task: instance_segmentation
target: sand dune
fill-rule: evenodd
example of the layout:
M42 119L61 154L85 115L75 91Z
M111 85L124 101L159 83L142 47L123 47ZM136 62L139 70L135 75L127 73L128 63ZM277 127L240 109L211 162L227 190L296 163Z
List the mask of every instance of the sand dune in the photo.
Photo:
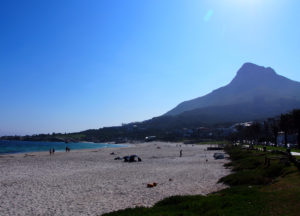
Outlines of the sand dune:
M58 152L51 157L46 153L15 154L15 155L0 156L0 215L98 215L115 210L138 206L149 206L166 197L174 195L199 194L206 194L224 188L223 184L217 184L217 180L231 171L222 167L226 160L214 160L212 156L214 152L203 150L208 146L184 145L180 148L178 144L156 142L146 144L136 144L126 148L72 151L70 153ZM139 163L126 163L113 159L116 157L137 153L143 161ZM157 186L153 188L147 188L147 183L158 182ZM183 149L183 157L179 157L179 149ZM115 151L115 155L109 154Z

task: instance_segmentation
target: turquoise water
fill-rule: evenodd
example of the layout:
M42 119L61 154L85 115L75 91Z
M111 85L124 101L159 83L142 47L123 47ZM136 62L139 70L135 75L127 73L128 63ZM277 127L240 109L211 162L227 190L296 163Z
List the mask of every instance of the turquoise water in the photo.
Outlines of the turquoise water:
M0 140L0 154L22 153L25 152L32 152L49 151L49 148L53 149L54 147L56 152L57 151L65 151L66 146L68 146L71 150L86 149L90 149L109 148L120 147L124 147L127 145L121 145L101 143L75 143L53 142L49 142L27 141L12 141Z

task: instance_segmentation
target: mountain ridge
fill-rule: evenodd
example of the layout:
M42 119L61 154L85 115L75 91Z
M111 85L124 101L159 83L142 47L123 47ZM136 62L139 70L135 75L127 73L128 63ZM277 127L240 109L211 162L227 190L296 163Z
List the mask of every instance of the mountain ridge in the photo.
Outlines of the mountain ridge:
M229 84L219 88L206 95L190 100L181 103L171 110L167 112L164 116L173 116L181 114L185 112L207 107L222 106L232 105L244 103L255 103L266 102L273 103L282 99L286 99L298 101L300 102L300 82L294 81L278 74L270 67L264 67L256 65L252 63L245 63L238 71L236 75Z

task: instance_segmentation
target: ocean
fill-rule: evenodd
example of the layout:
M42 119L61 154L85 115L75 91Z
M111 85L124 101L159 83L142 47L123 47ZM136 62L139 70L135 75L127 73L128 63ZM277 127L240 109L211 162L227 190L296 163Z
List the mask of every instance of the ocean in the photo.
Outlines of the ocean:
M110 148L119 147L126 147L126 145L115 144L99 143L87 143L81 142L75 143L53 142L28 141L12 141L0 140L0 154L10 154L17 153L30 152L34 152L49 151L49 148L53 149L54 147L56 152L57 151L65 151L66 147L68 146L71 150L88 149Z

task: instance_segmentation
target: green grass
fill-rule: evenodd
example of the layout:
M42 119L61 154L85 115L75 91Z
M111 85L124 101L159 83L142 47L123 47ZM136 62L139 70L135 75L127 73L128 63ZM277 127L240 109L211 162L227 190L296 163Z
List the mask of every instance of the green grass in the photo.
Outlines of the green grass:
M260 189L260 193L264 195L266 203L265 207L264 212L271 216L277 216L281 215L288 216L294 216L299 215L300 209L300 178L299 171L296 171L291 168L289 173L283 176L278 178L274 183Z
M270 166L266 167L264 163L265 156L270 157L278 157L278 156L270 153L266 153L251 151L243 151L238 148L231 148L227 150L231 158L232 162L224 166L232 166L235 173L229 175L220 179L220 181L232 186L237 185L262 185L270 183L273 179L279 176L284 173L285 163L279 163L279 159L275 161L272 161Z
M246 215L244 216L260 215L260 213L263 208L263 201L258 191L258 188L238 187L233 188L235 189L227 189L222 191L218 193L211 194L207 196L176 196L165 199L157 203L151 208L141 208L129 209L108 214L104 214L107 216L120 216L118 215L129 216L141 215L146 216L159 215L178 216L190 216L205 215L209 216L228 215ZM236 204L238 199L238 205ZM253 208L254 205L257 208Z
M225 166L233 168L233 173L219 180L231 186L230 188L204 196L199 195L195 196L176 196L165 199L157 203L152 208L146 208L140 207L131 209L127 209L107 214L104 216L136 216L140 215L145 216L194 216L198 215L205 216L217 216L221 215L228 216L232 215L243 216L253 215L260 216L277 216L281 215L294 216L299 215L300 209L300 176L299 171L292 165L288 166L282 163L278 160L272 160L270 166L266 166L264 163L265 156L275 158L282 156L269 153L243 150L237 147L226 149L232 161Z
M286 149L285 147L280 147L270 146L266 146L267 150L275 150L284 151L285 153ZM300 154L300 149L293 148L292 147L291 152L299 152ZM256 145L255 147L261 148L265 147L262 145Z

